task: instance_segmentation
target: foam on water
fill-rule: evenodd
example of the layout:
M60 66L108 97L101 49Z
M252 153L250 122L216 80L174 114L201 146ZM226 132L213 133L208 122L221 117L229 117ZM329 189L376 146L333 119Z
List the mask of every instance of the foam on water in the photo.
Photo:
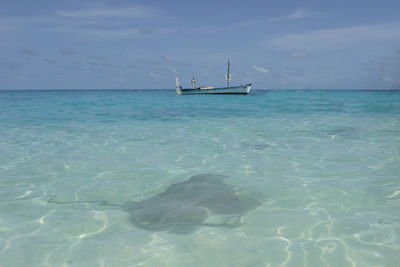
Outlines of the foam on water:
M0 265L5 266L189 266L397 266L400 247L400 92L380 91L256 91L250 96L176 96L174 91L0 91ZM185 181L191 176L203 173L223 174L232 177L225 181L262 202L261 206L245 215L245 223L238 228L200 227L194 233L179 235L165 231L153 232L137 228L129 221L129 214L117 206L130 201L140 201L161 193L171 185ZM47 202L55 198L59 203Z

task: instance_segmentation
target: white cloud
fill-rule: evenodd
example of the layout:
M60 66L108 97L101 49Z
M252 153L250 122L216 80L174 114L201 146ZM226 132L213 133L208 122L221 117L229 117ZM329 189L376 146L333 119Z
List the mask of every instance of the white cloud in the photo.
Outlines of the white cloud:
M303 51L293 51L295 52L291 52L290 54L292 57L303 58L307 58L311 57L311 55Z
M268 40L267 44L283 49L311 49L309 48L323 49L332 48L337 49L338 46L354 45L355 44L360 45L366 42L400 40L400 25L396 24L382 24L380 25L365 25L343 28L330 29L310 31L308 32L296 34L288 34L269 41Z
M286 51L282 51L281 54L285 56L294 57L292 58L306 59L310 59L315 57L315 54L307 51L299 50L288 51L290 50Z
M268 69L264 67L253 65L252 64L252 68L256 71L263 74L270 74L271 71Z
M157 8L146 6L128 6L130 7L116 8L97 8L73 10L60 10L56 11L57 16L54 25L57 25L48 28L48 31L59 32L64 32L81 36L85 38L96 38L113 40L114 39L131 39L147 37L153 37L166 35L175 32L175 30L171 28L157 27L145 27L133 26L130 19L135 18L148 18L153 17L159 12Z
M70 10L58 10L56 13L61 16L68 17L76 18L99 17L120 17L141 18L145 18L152 17L155 11L151 8L142 6L133 6L131 7L118 8L96 9L92 9Z
M163 36L176 32L176 29L164 27L164 23L157 28L153 23L150 25L144 23L140 26L133 23L132 18L151 18L156 21L163 12L159 8L148 6L127 6L129 7L109 8L110 9L102 8L78 9L74 10L59 10L50 15L38 16L6 17L0 17L0 38L3 34L14 33L19 33L22 37L24 32L29 32L30 35L33 32L44 34L52 33L56 32L74 35L80 35L80 38L102 38L111 40L114 39L128 39ZM19 51L26 55L35 55L27 50L23 51ZM72 54L65 50L59 52L62 54Z
M159 74L154 72L150 72L149 75L150 77L155 79L160 80L164 79L164 78L163 76Z
M299 8L288 14L287 15L280 17L274 18L270 18L269 21L272 22L285 20L289 20L302 19L311 17L316 14L315 13L309 10L303 8Z
M301 8L294 10L293 12L288 15L283 18L285 19L299 19L304 18L311 17L313 13L311 11Z
M111 40L114 39L126 39L128 40L137 38L150 37L156 37L174 33L175 31L174 29L166 28L149 28L129 27L131 28L111 29L96 29L88 28L84 29L70 28L72 29L65 28L61 28L56 31L63 32L69 32L74 34L78 34L87 37L92 37Z

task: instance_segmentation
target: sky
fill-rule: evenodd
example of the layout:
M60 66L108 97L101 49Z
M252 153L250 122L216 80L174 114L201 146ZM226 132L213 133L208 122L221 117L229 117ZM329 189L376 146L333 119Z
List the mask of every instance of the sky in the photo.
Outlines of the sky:
M136 1L120 0L106 1L68 0L0 0L0 89L6 90L23 89L174 89L176 76L184 87L190 87L190 79L195 75L198 86L224 86L228 58L231 63L232 86L252 82L254 89L400 89L400 0L337 0L333 1L317 0L282 0L182 1Z

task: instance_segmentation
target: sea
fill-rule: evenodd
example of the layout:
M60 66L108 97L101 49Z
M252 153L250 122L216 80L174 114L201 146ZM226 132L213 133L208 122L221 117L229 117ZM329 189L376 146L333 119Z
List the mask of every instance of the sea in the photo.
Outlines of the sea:
M301 266L399 266L400 240L400 91L362 90L253 90L250 95L205 95L179 96L172 90L28 90L24 91L0 91L0 266ZM207 190L192 191L187 186L192 176L225 177L215 185L230 189L218 195L209 193L216 190L212 182ZM235 199L250 199L260 204L248 209L236 208ZM180 187L184 194L180 201L168 201L175 196L171 189ZM232 218L222 210L212 212L211 207L229 207ZM141 221L137 212L138 207L148 217ZM208 201L199 203L193 201L199 197ZM202 217L205 210L210 213L206 219Z

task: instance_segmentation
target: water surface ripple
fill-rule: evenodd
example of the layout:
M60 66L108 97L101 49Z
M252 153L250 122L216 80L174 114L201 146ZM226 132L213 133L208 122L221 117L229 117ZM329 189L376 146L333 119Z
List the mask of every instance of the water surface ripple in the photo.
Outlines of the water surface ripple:
M248 96L176 96L172 90L102 91L0 91L0 266L398 266L400 246L400 92L390 91L256 91ZM235 228L202 226L186 234L148 230L134 226L124 205L149 199L163 192L172 185L186 181L192 176L205 173L228 176L224 183L240 189L240 193L259 201L261 205L243 215L240 226Z

